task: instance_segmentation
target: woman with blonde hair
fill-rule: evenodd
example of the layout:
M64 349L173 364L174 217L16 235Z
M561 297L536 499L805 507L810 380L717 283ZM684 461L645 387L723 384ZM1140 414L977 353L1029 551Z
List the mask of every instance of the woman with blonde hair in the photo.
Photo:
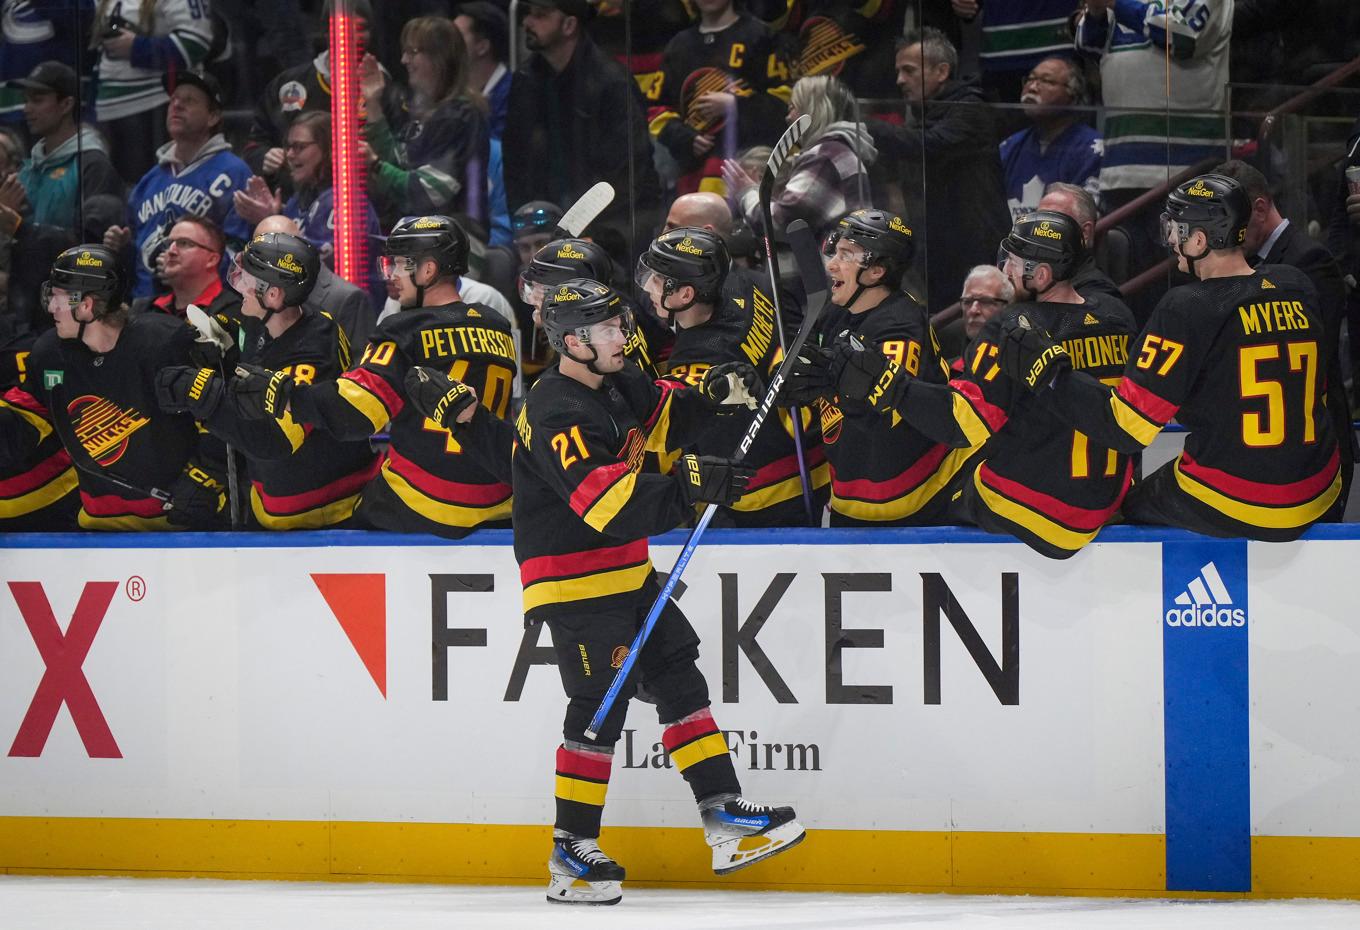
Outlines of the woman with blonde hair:
M382 105L386 80L372 55L366 55L359 71L367 113L365 128L366 154L369 164L369 190L383 216L398 216L417 213L466 214L486 226L487 206L488 125L485 100L467 85L469 60L463 36L450 20L440 17L420 17L408 21L401 32L402 63L407 73L407 91L399 112L387 112Z
M791 160L782 179L776 179L771 211L776 233L782 232L793 219L804 219L820 239L846 214L871 204L867 171L878 155L865 126L855 119L856 109L853 93L832 75L802 77L793 87L788 112L789 124L805 113L812 120L804 135L800 153ZM724 162L723 175L729 191L736 200L738 212L752 228L763 228L759 215L757 180L737 159Z

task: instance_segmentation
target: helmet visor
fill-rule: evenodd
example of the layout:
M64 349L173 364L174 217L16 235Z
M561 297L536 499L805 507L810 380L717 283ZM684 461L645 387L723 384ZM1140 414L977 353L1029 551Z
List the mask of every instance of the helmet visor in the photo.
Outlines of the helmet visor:
M409 277L414 273L415 263L413 259L408 256L381 255L379 259L380 272L384 281L392 281L399 273Z
M626 344L632 337L635 331L635 323L631 310L626 309L617 316L577 329L576 333L584 344L609 344L619 340Z
M529 280L524 273L519 278L519 297L526 304L540 310L546 294L546 286L542 283Z
M258 292L258 279L244 268L242 262L242 253L238 253L234 258L228 269L227 280L229 287L244 297Z

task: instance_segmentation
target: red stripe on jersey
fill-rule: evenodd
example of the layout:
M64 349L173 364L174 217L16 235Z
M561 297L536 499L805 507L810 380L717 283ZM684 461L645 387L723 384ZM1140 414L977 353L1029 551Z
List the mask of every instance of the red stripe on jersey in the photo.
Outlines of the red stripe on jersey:
M3 399L8 403L14 406L47 418L49 413L46 407L32 395L16 385L3 394Z
M1164 425L1172 419L1178 410L1178 406L1160 397L1148 389L1125 377L1121 381L1116 389L1121 398L1130 404L1133 408L1153 422Z
M778 459L759 468L747 486L748 492L783 481L798 473L797 453ZM823 448L819 445L806 452L806 465L811 470L826 461Z
M348 379L376 396L383 404L392 418L396 417L404 407L404 399L384 378L364 368L358 368L345 373L341 377Z
M382 460L376 456L372 463L359 471L341 477L319 488L290 495L270 495L259 481L253 481L252 485L259 495L265 510L272 515L281 516L301 513L335 502L358 492L378 473Z
M537 557L526 559L520 566L522 584L526 586L545 579L574 577L646 562L649 556L648 540L644 538L618 546L594 549L581 552Z
M116 517L132 515L144 517L156 517L164 515L166 511L163 502L154 498L127 499L114 495L93 496L82 490L80 494L83 508L88 515L95 517Z
M1132 463L1126 459L1123 479L1119 493L1109 506L1099 509L1088 509L1069 504L1055 497L1027 487L1013 480L997 475L985 461L979 468L979 476L982 481L1003 495L1044 516L1057 521L1073 529L1088 532L1099 529L1118 509L1130 485L1132 473Z
M935 473L951 449L941 444L935 444L908 469L896 477L882 481L867 479L857 479L837 482L833 473L833 485L839 497L875 502L889 501L902 496L918 486Z
M417 489L440 501L469 506L493 506L503 502L511 496L512 491L509 485L497 482L482 484L472 484L452 481L435 476L390 447L386 456L392 470L405 479Z
M67 470L71 465L71 461L64 449L60 449L24 473L0 481L0 500L21 496L41 487Z
M644 424L644 429L649 432L658 420L661 412L665 407L672 392L682 388L677 382L661 379L654 382L660 390L657 403Z
M992 433L998 432L1008 419L1007 413L1000 407L991 403L986 399L980 386L972 381L964 379L954 379L949 382L949 386L963 395L980 418L985 422Z
M612 755L607 753L577 751L569 749L564 746L559 746L556 757L556 770L557 774L584 778L602 782L608 782L611 772Z
M965 370L963 358L960 357L953 360L949 367L950 372L954 374L963 374Z
M616 482L631 471L627 462L618 462L613 464L598 467L591 471L572 493L568 503L577 514L583 517L593 504Z
M1326 490L1335 479L1339 465L1339 451L1335 448L1325 467L1316 474L1298 481L1284 484L1264 483L1241 478L1218 469L1198 464L1188 453L1182 452L1180 459L1180 468L1186 474L1228 495L1246 502L1279 506L1291 506L1311 501Z
M698 738L720 732L709 710L705 709L692 714L687 720L666 727L663 731L663 744L668 752L672 752L676 749Z
M645 74L662 70L663 52L636 53L631 56L624 55L616 56L616 60L630 69L633 74Z

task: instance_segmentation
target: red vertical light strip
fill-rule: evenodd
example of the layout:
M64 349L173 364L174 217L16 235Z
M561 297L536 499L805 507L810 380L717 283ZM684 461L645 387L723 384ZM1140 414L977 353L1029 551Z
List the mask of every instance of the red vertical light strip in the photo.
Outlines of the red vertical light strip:
M358 68L363 52L358 40L354 19L347 2L338 0L330 25L330 44L332 128L332 171L334 190L334 270L340 278L360 286L364 286L367 268L367 230L366 165L358 147L363 138Z

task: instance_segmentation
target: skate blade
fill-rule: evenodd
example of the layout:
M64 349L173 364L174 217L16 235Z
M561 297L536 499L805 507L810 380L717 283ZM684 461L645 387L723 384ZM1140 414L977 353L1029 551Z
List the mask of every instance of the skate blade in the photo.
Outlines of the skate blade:
M719 875L725 875L745 868L765 859L790 849L802 842L806 835L805 829L796 821L791 821L765 833L753 836L734 838L713 847L713 871Z
M613 881L591 883L564 876L553 875L551 879L546 898L551 903L605 906L617 904L621 899L621 882Z

